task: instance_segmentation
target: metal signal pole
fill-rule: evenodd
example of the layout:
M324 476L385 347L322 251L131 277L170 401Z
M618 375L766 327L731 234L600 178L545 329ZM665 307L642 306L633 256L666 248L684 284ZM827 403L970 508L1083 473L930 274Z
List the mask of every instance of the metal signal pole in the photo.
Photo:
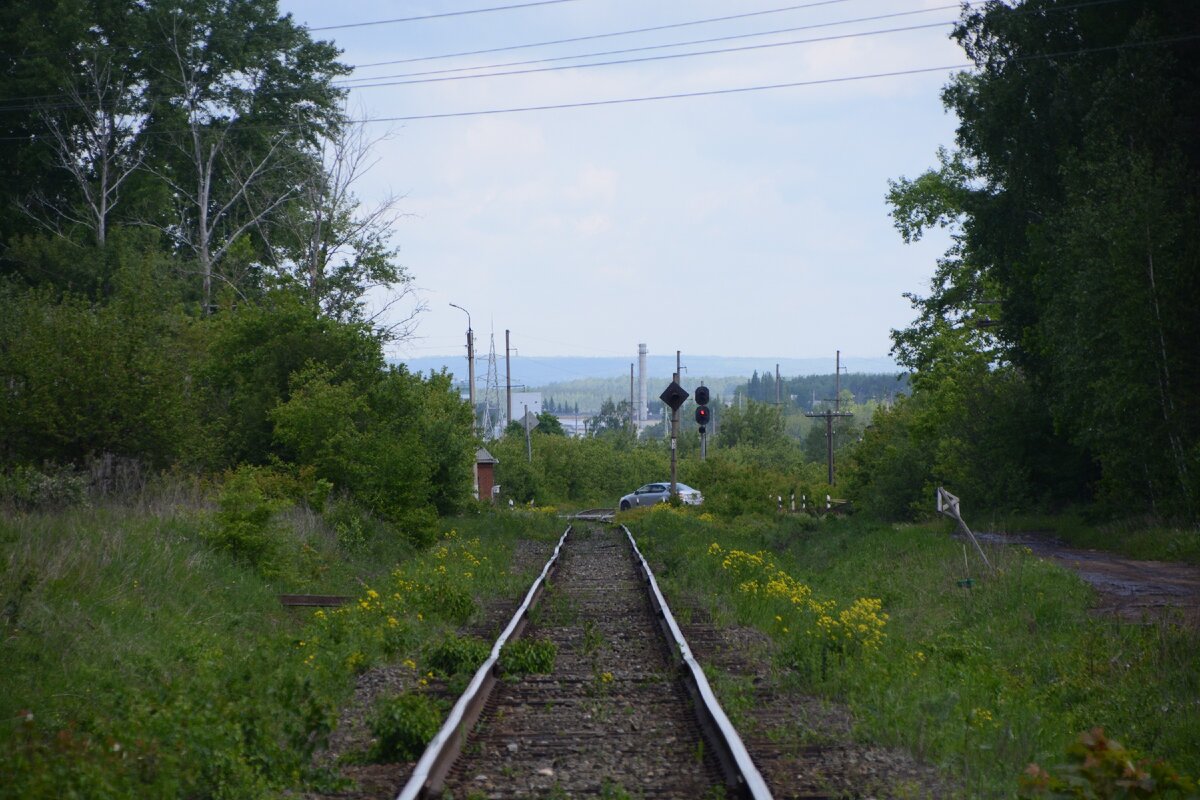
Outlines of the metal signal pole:
M678 497L677 482L677 446L679 430L679 409L672 409L671 430L671 482L670 497ZM676 350L676 370L673 376L673 382L678 383L681 375L681 350Z
M678 493L677 488L677 445L679 425L679 414L678 409L672 409L671 423L670 464L671 480L670 497L676 497ZM677 370L673 375L673 382L678 383L679 379L679 373ZM678 362L678 350L677 352L677 364Z

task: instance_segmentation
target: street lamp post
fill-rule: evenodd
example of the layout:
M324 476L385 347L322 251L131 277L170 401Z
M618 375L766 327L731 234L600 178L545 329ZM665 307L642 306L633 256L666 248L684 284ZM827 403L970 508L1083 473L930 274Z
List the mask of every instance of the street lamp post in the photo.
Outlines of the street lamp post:
M472 412L472 430L475 431L476 425L475 380L475 367L473 337L473 331L469 312L464 308L451 302L449 305L463 311L468 316L467 344L467 348L469 383L469 401Z

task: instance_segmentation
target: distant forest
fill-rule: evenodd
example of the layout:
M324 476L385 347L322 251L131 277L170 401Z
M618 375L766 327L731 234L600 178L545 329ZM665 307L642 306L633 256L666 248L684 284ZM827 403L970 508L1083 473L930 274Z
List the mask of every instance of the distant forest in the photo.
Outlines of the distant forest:
M775 374L766 371L760 376L756 371L748 381L735 389L735 398L745 398L753 401L775 403L778 396L782 401L790 399L794 405L806 410L811 410L824 402L833 400L839 387L836 376L832 374L791 377L781 376L777 395ZM892 403L899 395L907 395L910 390L907 374L882 374L852 373L841 376L840 387L843 399L848 391L853 401L860 403L871 401L882 403Z
M553 413L591 415L598 411L605 400L627 401L629 396L629 381L627 377L609 379L591 378L550 384L536 389L542 393L544 410ZM738 376L716 378L710 377L684 378L681 383L691 394L696 386L705 385L710 389L714 403L731 404L745 400L774 403L776 398L775 375L769 370L760 375L756 370L749 379ZM842 375L841 388L844 398L860 403L875 401L882 404L894 402L897 397L911 392L907 374L887 373L852 373ZM836 377L832 373L827 375L781 376L780 397L790 399L792 406L808 411L835 397ZM662 404L657 398L668 382L656 378L648 387L648 406L652 416L660 412Z

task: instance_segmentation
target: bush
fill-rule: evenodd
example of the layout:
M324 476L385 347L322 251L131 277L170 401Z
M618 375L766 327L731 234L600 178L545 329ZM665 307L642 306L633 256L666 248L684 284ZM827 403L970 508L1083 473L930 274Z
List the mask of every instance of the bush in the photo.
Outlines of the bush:
M1019 796L1026 800L1042 798L1095 798L1102 800L1121 798L1183 798L1196 797L1197 784L1193 779L1179 773L1164 761L1144 758L1114 740L1107 738L1102 729L1095 728L1080 735L1077 741L1068 748L1069 763L1056 767L1052 773L1032 763L1021 777Z
M370 729L376 740L368 755L370 761L380 763L415 760L421 755L428 743L438 733L445 711L445 704L425 694L406 693L380 702L370 723Z
M473 674L487 659L490 653L490 646L481 639L474 637L461 637L450 635L435 644L425 655L425 660L430 668L447 676L462 674Z
M8 473L0 474L0 504L10 505L23 510L45 510L87 505L87 493L88 481L86 476L68 467L57 467L47 464L43 471L31 466L17 466Z
M500 654L500 664L505 675L550 674L553 670L557 653L556 645L551 641L542 639L519 639L506 643Z
M228 475L218 500L219 510L216 515L215 523L205 535L205 539L213 546L247 563L265 577L278 572L278 558L282 543L282 532L272 519L275 513L288 505L290 501L276 493L263 490L277 488L270 471L251 467L243 467Z

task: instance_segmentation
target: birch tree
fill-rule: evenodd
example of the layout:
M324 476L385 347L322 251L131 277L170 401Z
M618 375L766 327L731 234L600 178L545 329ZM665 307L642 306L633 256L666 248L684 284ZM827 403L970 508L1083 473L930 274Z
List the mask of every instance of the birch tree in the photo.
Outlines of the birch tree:
M75 190L72 196L56 197L37 189L33 203L24 208L45 227L62 236L69 236L72 229L83 228L94 243L102 247L106 243L110 218L120 199L122 188L126 181L143 163L144 151L138 135L145 118L137 109L138 83L125 64L115 64L111 54L97 49L82 63L80 81L67 87L65 100L55 107L42 109L41 118L52 140L55 165L67 173Z
M410 335L418 313L423 309L406 268L398 262L398 249L391 244L396 221L403 215L399 205L402 198L390 193L372 206L361 201L354 190L357 183L378 162L373 150L388 137L370 137L363 126L346 124L329 131L322 141L319 161L315 162L291 207L288 224L283 227L275 250L277 271L326 315L343 322L368 322L384 339L401 339Z
M174 217L155 222L192 260L200 285L200 304L205 315L213 310L215 283L223 283L240 294L249 287L223 267L223 263L241 240L252 239L261 246L262 234L278 222L281 210L301 192L306 160L322 131L340 124L339 91L330 84L332 77L346 70L335 61L336 51L326 44L313 41L287 17L277 17L274 3L245 0L223 0L212 5L185 0L149 11L161 54L152 62L149 73L154 129L166 143L153 171L169 188L174 207Z

